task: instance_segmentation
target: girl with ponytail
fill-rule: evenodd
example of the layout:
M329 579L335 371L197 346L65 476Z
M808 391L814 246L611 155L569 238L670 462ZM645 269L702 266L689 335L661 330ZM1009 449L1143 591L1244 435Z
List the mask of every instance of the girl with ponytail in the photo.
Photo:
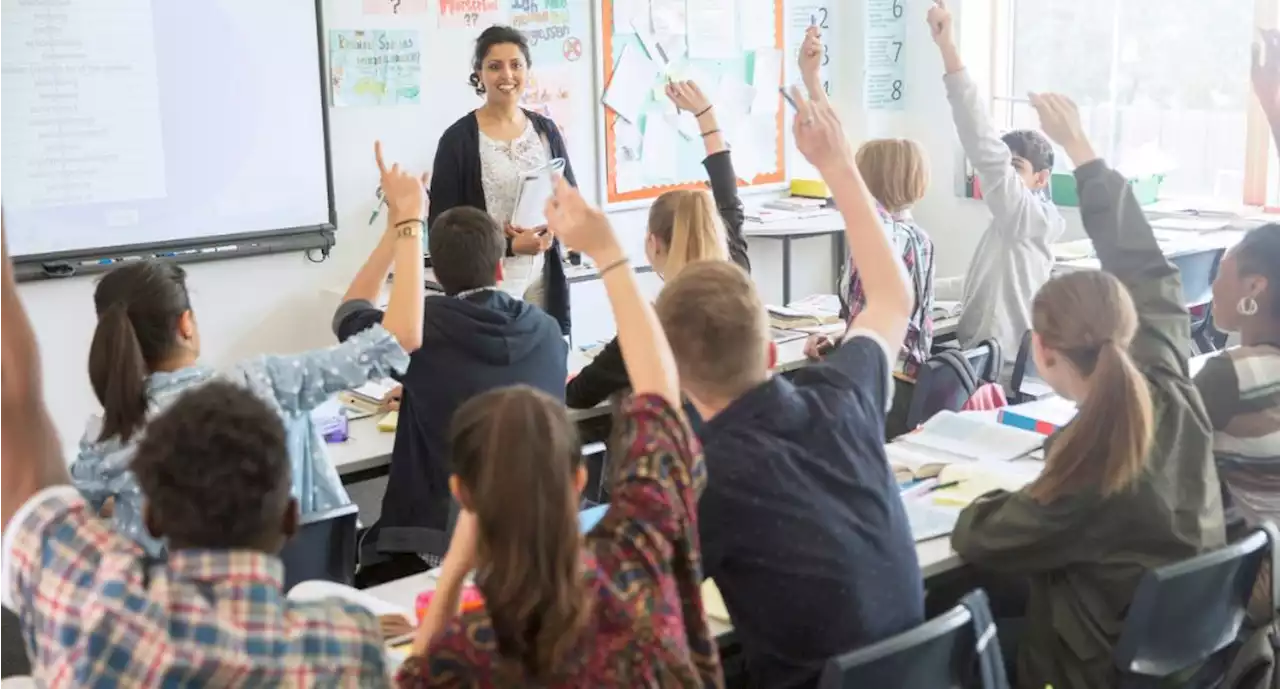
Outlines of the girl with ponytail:
M1043 129L1073 160L1083 223L1104 270L1057 276L1042 287L1032 303L1033 352L1039 372L1058 394L1077 403L1076 418L1046 443L1046 461L1040 476L1022 491L987 493L961 512L951 543L960 556L980 570L1005 576L980 583L991 590L996 618L1023 618L1000 628L1001 646L1016 648L1016 687L1096 688L1113 686L1112 652L1140 577L1149 569L1177 562L1225 543L1220 489L1212 457L1209 418L1188 374L1189 322L1177 269L1168 262L1124 177L1095 155L1083 132L1075 105L1061 95L1032 95ZM1009 574L1020 580L1009 587Z
M337 346L291 356L260 356L221 373L199 362L200 336L187 287L185 270L171 262L149 260L127 263L107 273L96 286L94 302L98 320L89 351L89 377L103 414L91 418L71 470L74 484L97 509L105 509L109 499L114 525L156 556L163 551L163 544L148 533L143 523L141 492L129 466L149 416L166 407L188 389L218 377L230 379L253 390L277 412L286 429L292 466L293 492L303 513L334 508L350 502L309 413L337 392L404 371L409 361L404 348L415 349L421 340L423 288L420 233L403 231L411 225L424 223L425 197L422 180L383 164L379 145L375 147L389 209L387 235L374 251L369 263L382 265L381 275L371 275L368 265L356 279L383 284L390 262L395 261L396 274L418 279L396 280L382 325L375 326Z
M665 281L672 280L687 264L704 260L731 260L745 270L750 271L746 242L742 232L745 215L737 190L737 179L723 133L720 129L713 105L693 81L668 83L666 93L678 109L694 116L702 133L706 154L703 163L710 181L711 194L701 189L679 189L665 192L655 200L649 212L645 245L646 256L650 266ZM569 382L566 391L566 404L571 408L583 409L593 407L630 385L616 337L601 350L590 364Z

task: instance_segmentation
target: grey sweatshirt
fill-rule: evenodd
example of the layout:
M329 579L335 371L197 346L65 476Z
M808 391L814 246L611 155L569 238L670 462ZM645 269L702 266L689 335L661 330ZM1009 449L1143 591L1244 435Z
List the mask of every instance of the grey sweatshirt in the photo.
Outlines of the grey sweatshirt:
M1012 165L1012 154L990 121L988 110L966 70L944 76L958 135L967 158L976 170L984 200L992 214L992 221L980 240L965 277L963 302L964 308L958 327L958 337L962 346L968 347L988 338L996 338L1002 346L1005 361L1015 359L1021 336L1031 328L1031 306L1034 295L1050 276L1053 264L1051 245L1064 233L1065 223L1056 206L1026 186Z

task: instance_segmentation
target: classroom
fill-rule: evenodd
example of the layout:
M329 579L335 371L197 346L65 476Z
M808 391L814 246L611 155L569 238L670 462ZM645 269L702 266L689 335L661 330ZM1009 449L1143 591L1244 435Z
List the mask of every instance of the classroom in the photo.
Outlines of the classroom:
M157 2L141 0L4 1L0 24L3 402L0 435L0 688L87 686L898 687L902 688L1280 687L1280 282L1280 0L340 0Z

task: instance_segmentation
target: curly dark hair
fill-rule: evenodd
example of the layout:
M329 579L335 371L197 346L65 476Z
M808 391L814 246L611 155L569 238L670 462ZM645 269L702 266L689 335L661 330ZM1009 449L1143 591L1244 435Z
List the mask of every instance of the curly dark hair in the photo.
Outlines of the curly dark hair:
M245 388L229 382L211 381L182 394L171 406L150 421L136 451L131 467L149 507L148 523L160 525L174 547L213 549L265 549L283 544L282 520L291 500L291 470L282 421L268 405Z
M1271 315L1280 320L1280 223L1270 223L1251 229L1234 249L1237 259L1237 272L1242 276L1254 275L1264 277L1267 281L1267 291L1271 306Z
M519 30L509 26L501 25L494 25L484 30L476 40L472 63L472 72L469 77L468 83L474 88L477 95L485 95L485 89L479 75L483 68L483 62L489 51L493 46L503 44L513 44L519 47L524 57L526 66L532 66L531 55L527 37Z
M1002 139L1013 155L1025 159L1031 164L1032 172L1037 172L1053 169L1055 154L1051 143L1044 135L1037 131L1024 129L1011 131L1003 135Z

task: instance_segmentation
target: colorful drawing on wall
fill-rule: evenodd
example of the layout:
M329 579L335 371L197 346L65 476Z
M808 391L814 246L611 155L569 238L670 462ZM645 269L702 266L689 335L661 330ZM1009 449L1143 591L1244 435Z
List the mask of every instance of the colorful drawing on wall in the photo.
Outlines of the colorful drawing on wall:
M404 16L425 14L429 10L430 0L363 0L363 12L367 15L399 15Z
M509 4L511 25L521 30L529 39L534 67L579 61L583 56L583 41L589 36L589 5L581 0L506 0Z
M438 28L466 28L470 29L483 28L505 20L505 14L503 10L503 3L498 0L439 0Z
M413 30L332 30L329 37L329 62L331 102L334 107L415 104L420 102L421 80L421 51L418 32Z
M574 125L573 117L572 94L573 75L566 66L535 68L529 74L521 104L526 108L550 118L557 124L567 141L570 137L569 133Z

